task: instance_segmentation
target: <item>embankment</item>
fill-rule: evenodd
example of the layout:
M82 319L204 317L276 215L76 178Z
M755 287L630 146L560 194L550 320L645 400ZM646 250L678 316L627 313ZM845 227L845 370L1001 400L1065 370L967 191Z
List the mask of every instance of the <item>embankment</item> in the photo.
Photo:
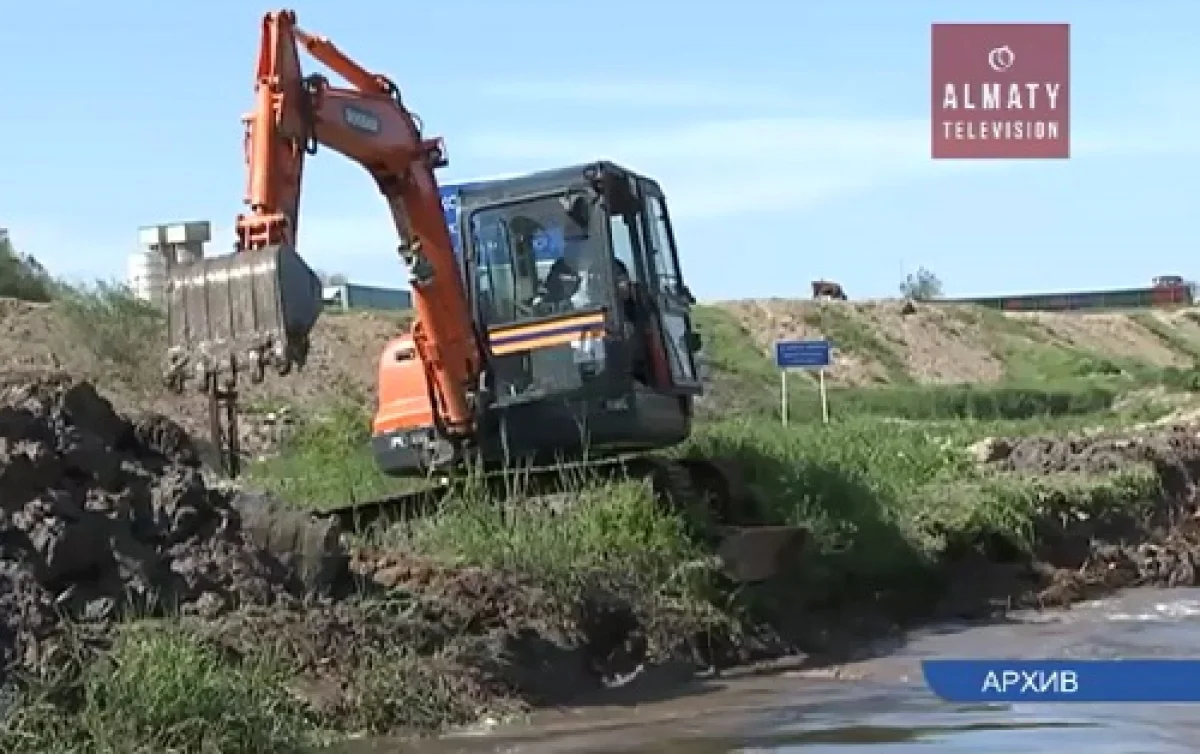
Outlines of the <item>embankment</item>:
M738 459L772 521L804 524L814 535L802 565L773 584L737 590L707 565L706 552L685 538L686 522L659 509L639 484L579 484L567 509L507 508L467 496L448 500L437 516L354 539L302 511L307 504L374 497L390 490L367 456L365 431L375 352L398 324L385 314L325 317L315 335L313 363L308 371L247 391L243 424L274 457L253 463L249 479L274 498L207 485L190 432L203 426L203 402L162 396L155 383L162 322L154 310L103 290L44 305L0 301L0 354L10 366L0 398L0 658L4 661L2 751L291 751L346 732L426 731L544 704L562 704L655 666L690 671L795 653L830 662L914 623L949 618L985 619L1013 606L1055 606L1123 585L1196 583L1195 483L1200 467L1195 429L1152 423L1168 411L1185 418L1192 401L1188 322L1164 329L1147 323L1116 324L1091 334L1089 315L1053 315L1033 324L996 313L925 306L904 315L895 301L875 305L751 304L702 309L716 383L696 437L680 452ZM804 390L797 390L796 427L775 423L777 376L763 350L775 336L826 335L839 346L833 425L818 426ZM1065 433L1109 427L1082 439Z
M1190 391L1200 384L1193 365L1200 354L1200 327L1197 310L1011 315L970 306L919 304L910 312L900 301L824 302L771 300L727 302L698 307L695 318L704 334L710 371L709 394L702 403L709 416L740 414L773 415L778 409L778 374L768 357L774 340L782 338L826 337L835 343L835 363L828 376L835 415L846 416L867 407L875 413L915 419L1014 418L1041 413L1081 413L1107 407L1123 395L1151 390ZM0 359L9 369L29 372L64 371L99 385L120 409L155 408L194 433L205 432L207 413L202 400L165 395L158 380L165 332L160 313L113 288L73 291L48 304L0 298ZM360 312L323 316L315 329L309 366L285 379L245 387L242 398L243 445L250 454L273 450L305 409L341 402L369 405L374 387L375 355L410 317L405 313ZM792 416L813 416L815 390L806 384L809 375L796 374ZM1003 406L988 398L1003 389L1009 394ZM1136 396L1141 403L1161 403L1158 396ZM943 398L949 386L960 393L953 401Z

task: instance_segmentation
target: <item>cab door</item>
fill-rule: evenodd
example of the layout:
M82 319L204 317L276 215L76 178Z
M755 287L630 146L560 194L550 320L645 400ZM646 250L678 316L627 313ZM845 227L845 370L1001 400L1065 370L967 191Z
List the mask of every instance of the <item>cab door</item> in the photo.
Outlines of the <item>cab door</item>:
M674 236L665 201L657 186L647 182L640 182L639 193L642 206L644 244L650 275L650 293L654 297L661 320L660 330L663 338L663 345L674 385L688 392L698 392L701 387L695 356L698 340L694 333L691 320L691 308L694 300L682 277Z

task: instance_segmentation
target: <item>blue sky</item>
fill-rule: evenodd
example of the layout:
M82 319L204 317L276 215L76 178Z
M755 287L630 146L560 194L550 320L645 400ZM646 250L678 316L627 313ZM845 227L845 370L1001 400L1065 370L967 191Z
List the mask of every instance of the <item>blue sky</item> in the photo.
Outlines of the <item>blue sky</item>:
M894 0L683 2L613 0L599 5L543 0L459 0L453 4L306 0L292 3L304 28L329 37L365 65L395 78L431 133L445 136L451 161L443 182L611 158L659 178L668 193L691 285L702 298L808 295L808 280L824 276L843 282L852 297L893 295L904 271L926 266L956 295L1142 285L1156 274L1200 275L1195 261L1200 235L1200 56L1195 52L1200 6L1193 0L958 1ZM121 277L139 225L185 218L211 219L223 251L244 193L240 115L249 107L261 6L243 0L91 2L7 3L0 26L4 114L0 121L0 221L19 248L70 277ZM1072 157L1069 161L937 162L928 157L929 24L934 21L1064 21L1072 23ZM300 249L313 266L376 285L404 284L387 210L366 173L336 154L323 150L307 167Z

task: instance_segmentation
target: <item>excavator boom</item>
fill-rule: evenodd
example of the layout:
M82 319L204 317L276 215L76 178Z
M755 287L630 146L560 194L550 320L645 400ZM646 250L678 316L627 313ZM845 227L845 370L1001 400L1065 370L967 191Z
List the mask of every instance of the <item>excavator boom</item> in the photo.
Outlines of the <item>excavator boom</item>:
M436 423L446 438L463 439L474 431L471 394L478 383L482 357L442 208L435 169L447 164L441 140L424 138L418 118L407 109L394 82L355 63L326 39L301 31L291 10L268 13L263 20L256 74L254 110L246 117L247 211L237 217L235 252L224 257L209 258L168 272L168 314L170 337L168 382L179 391L194 377L207 392L231 389L243 371L260 380L270 364L283 373L305 362L309 335L320 310L320 285L296 250L304 159L323 145L361 165L374 179L390 209L400 241L398 252L408 267L416 317L412 333L413 345L425 369ZM334 87L321 75L304 76L299 59L301 48L346 80L350 87Z

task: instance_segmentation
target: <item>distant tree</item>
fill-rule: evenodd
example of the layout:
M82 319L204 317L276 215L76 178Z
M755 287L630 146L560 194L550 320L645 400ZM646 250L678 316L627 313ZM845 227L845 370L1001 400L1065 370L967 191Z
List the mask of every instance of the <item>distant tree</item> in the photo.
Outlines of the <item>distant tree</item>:
M900 292L907 298L919 301L926 301L941 298L943 294L943 286L941 281L935 274L921 266L915 273L908 274L900 286Z
M348 277L342 273L334 273L329 275L327 285L332 286L342 286L348 284Z

